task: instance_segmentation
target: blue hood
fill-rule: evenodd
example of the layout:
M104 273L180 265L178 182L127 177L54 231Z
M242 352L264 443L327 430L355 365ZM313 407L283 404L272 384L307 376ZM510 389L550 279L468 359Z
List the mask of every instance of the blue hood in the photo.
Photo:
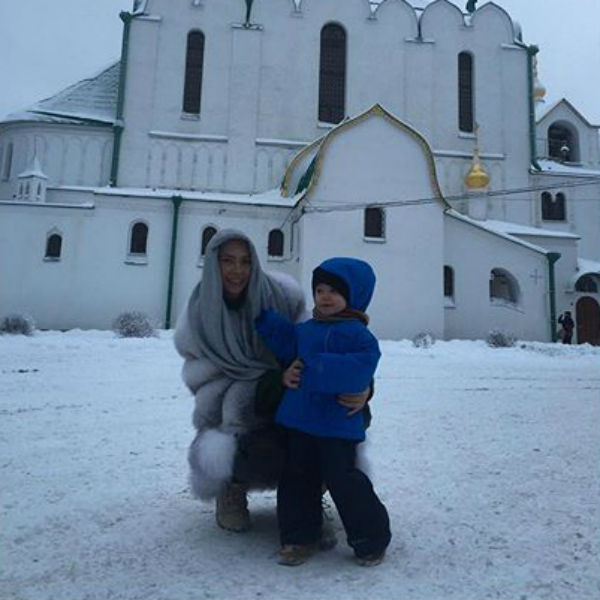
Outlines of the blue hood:
M345 257L336 257L324 261L318 266L322 269L340 278L347 284L349 292L348 307L365 312L373 295L376 278L373 270L369 264L364 261L355 258Z

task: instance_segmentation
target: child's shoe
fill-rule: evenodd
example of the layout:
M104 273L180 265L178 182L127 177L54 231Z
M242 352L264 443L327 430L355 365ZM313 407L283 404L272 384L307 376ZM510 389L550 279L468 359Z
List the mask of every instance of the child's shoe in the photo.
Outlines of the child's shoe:
M228 483L216 500L216 511L215 515L217 523L221 528L231 531L238 532L242 532L247 531L250 527L250 515L248 510L247 493L247 488L241 484L233 483Z
M373 554L362 557L356 557L356 561L358 565L365 567L371 567L376 566L382 563L384 559L385 555L385 551L378 554Z
M286 566L297 566L304 563L314 552L316 548L316 544L299 545L285 544L280 550L278 556L278 564Z

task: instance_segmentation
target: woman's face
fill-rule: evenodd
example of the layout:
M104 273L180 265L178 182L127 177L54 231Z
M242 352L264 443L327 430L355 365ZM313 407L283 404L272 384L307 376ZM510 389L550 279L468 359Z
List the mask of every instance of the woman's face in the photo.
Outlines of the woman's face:
M252 264L248 244L242 240L231 240L220 246L218 257L224 296L231 300L237 299L245 290L250 278Z

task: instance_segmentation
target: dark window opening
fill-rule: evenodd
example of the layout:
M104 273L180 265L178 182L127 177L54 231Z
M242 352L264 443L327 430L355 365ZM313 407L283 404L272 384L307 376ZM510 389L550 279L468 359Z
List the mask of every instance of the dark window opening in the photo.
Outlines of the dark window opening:
M284 236L282 231L278 229L273 229L275 230L270 231L268 238L268 255L272 257L279 257L283 256L284 250Z
M186 58L183 109L184 113L196 114L200 114L202 87L205 35L199 31L193 31L188 34Z
M328 24L321 29L320 48L319 94L319 110L318 117L320 122L339 123L345 118L346 61L346 33L341 26L334 24Z
M370 207L365 209L364 216L364 236L368 238L384 238L384 227L385 221L383 209L378 207Z
M465 132L474 132L474 127L473 76L473 58L471 54L466 52L461 52L458 56L458 93L459 115L459 130Z
M62 237L58 234L51 234L47 239L45 258L59 259L61 255L62 243Z
M212 227L213 226L208 226L203 230L201 244L201 256L205 256L207 246L211 239L217 232L216 228Z
M566 198L564 193L559 192L554 196L548 192L543 192L541 196L542 206L542 219L549 221L564 221L566 218Z
M139 222L134 224L131 231L130 250L130 254L146 255L147 249L148 226L143 223Z
M592 276L588 275L584 275L578 279L575 286L575 290L578 292L594 293L598 293L598 286L596 282Z
M444 296L451 298L454 296L454 274L453 270L450 266L444 265Z
M548 130L548 153L551 158L557 159L566 162L578 162L579 158L579 150L577 136L572 129L564 124L558 123L553 123Z

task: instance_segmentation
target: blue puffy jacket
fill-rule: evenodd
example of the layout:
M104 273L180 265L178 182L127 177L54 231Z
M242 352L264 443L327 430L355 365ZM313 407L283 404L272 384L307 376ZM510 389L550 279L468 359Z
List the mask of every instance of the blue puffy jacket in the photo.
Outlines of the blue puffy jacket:
M366 438L362 411L349 417L347 409L338 403L337 396L343 393L359 393L368 389L374 375L380 355L378 343L364 323L357 319L348 319L337 321L318 321L314 319L295 325L273 311L266 311L255 321L258 332L283 365L288 365L296 356L304 362L300 389L286 391L275 417L276 423L320 437L331 437L360 440ZM375 278L370 267L362 261L349 258L333 258L321 264L322 268L344 279L350 289L348 307L364 311L367 307L373 293Z

